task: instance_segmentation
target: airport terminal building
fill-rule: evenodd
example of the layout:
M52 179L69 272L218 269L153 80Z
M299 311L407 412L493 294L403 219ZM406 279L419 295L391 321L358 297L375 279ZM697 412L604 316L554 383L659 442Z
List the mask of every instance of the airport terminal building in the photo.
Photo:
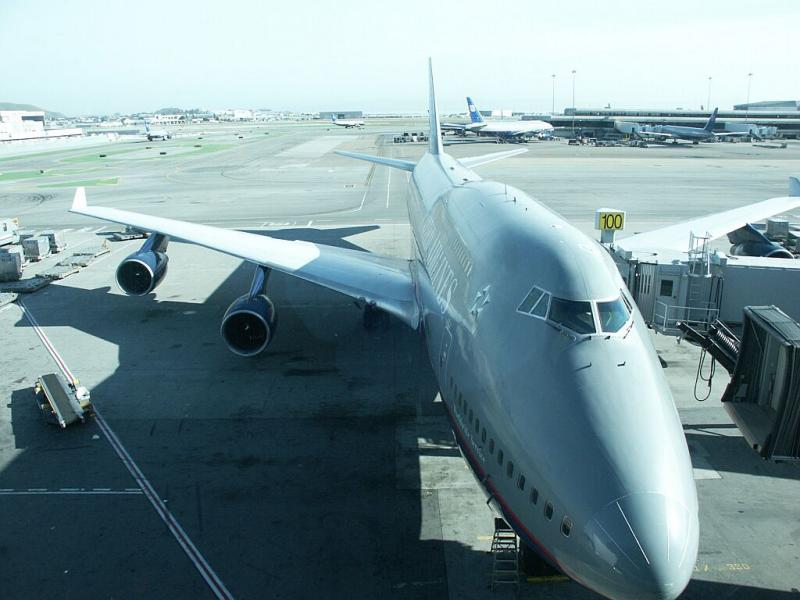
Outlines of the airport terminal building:
M0 111L0 141L11 141L76 136L83 135L83 131L77 128L63 129L45 129L45 111L10 111Z
M540 119L549 122L563 135L584 135L592 137L612 137L616 134L614 123L620 121L632 122L649 125L662 125L703 127L709 119L711 110L587 108L566 108L563 115L523 115L522 120ZM775 128L778 137L789 138L800 138L800 101L769 101L737 105L731 110L719 110L715 131L733 131L743 127L751 126Z

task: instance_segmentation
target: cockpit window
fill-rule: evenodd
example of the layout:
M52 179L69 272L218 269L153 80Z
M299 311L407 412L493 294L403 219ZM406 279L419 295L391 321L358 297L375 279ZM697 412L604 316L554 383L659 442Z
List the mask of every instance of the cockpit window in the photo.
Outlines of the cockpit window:
M541 289L534 287L519 306L518 311L529 314L540 298L544 292Z
M550 297L550 293L545 293L536 305L531 313L532 315L543 318L546 318L549 304Z
M549 319L554 322L563 326L579 334L591 334L596 332L596 329L592 312L591 302L585 301L575 301L552 297L550 304Z
M550 294L537 287L534 287L519 306L517 311L526 314L542 318L546 318L549 304Z
M623 327L630 317L630 312L626 304L620 297L614 300L607 302L597 302L598 312L601 328L603 332L617 332Z

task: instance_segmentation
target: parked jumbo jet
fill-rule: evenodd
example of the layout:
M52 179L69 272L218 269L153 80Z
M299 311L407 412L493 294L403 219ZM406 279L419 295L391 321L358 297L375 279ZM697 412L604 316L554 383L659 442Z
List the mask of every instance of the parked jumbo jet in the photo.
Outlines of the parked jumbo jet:
M492 136L504 141L544 135L551 135L554 128L551 124L540 120L510 121L486 121L477 109L475 104L470 97L466 98L471 123L467 124L442 124L442 129L446 131L456 131L461 133L472 132L480 136Z
M346 128L359 128L363 127L366 123L362 120L350 119L338 119L335 115L331 115L331 120L333 124L338 126L342 126Z
M656 138L662 140L671 140L674 144L681 140L691 141L694 145L703 142L713 142L719 138L732 137L753 136L752 131L736 132L713 132L718 112L716 107L704 127L661 125L650 126L632 122L620 121L615 121L614 126L619 132L636 135L641 138Z
M456 160L442 150L432 70L429 65L429 148L417 162L345 152L339 154L409 172L412 185L408 206L415 258L406 260L300 241L290 241L110 208L88 206L83 188L77 189L71 211L153 232L140 250L122 261L115 276L123 291L136 295L150 294L166 274L168 238L180 239L239 257L256 265L250 290L231 304L222 319L221 334L233 352L250 357L265 349L273 337L276 312L266 293L269 272L274 269L349 295L370 308L386 311L423 335L445 407L463 455L492 506L511 524L522 540L556 568L606 597L621 600L674 599L683 591L693 571L698 548L698 505L691 463L681 424L647 329L611 258L600 245L519 189L481 179L472 168L526 151L521 149ZM800 205L800 198L792 196L738 209L733 227ZM657 236L688 239L687 229L677 226L654 232ZM652 234L635 236L639 243Z

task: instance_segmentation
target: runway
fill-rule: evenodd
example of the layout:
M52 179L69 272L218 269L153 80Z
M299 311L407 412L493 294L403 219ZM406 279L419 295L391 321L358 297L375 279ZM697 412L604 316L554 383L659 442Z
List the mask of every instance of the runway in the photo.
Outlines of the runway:
M89 388L102 419L61 431L44 424L31 397L35 377L57 369L52 354L16 304L0 310L0 532L1 598L220 598L297 598L494 598L511 594L490 592L492 516L452 438L420 336L397 322L367 332L351 299L279 273L271 276L269 293L279 312L275 342L257 359L244 359L228 352L218 332L227 305L248 289L253 266L199 247L171 242L169 274L153 295L124 297L113 282L117 263L142 242L111 242L112 252L80 272L23 299L26 306L66 366ZM409 191L407 174L336 156L334 150L365 152L411 160L423 154L423 144L392 144L393 133L422 130L421 122L385 121L347 132L320 123L192 126L167 142L132 141L0 155L0 200L4 217L18 217L26 229L66 228L69 246L100 239L118 227L67 213L75 184L86 184L89 203L409 258L411 245L405 205ZM682 598L795 599L800 588L797 505L800 494L800 467L763 462L750 450L718 401L726 382L720 368L706 403L694 400L698 349L660 335L655 339L687 433L700 497L701 546L695 576ZM529 144L529 153L475 169L483 177L518 186L590 233L596 207L627 209L628 234L787 193L787 176L800 174L800 144L770 150L741 143L657 148L590 148L545 141ZM569 582L522 584L519 598L592 600L596 595ZM219 583L211 583L163 515L170 515ZM447 146L456 157L510 149L484 143ZM147 482L145 486L130 468L126 454Z

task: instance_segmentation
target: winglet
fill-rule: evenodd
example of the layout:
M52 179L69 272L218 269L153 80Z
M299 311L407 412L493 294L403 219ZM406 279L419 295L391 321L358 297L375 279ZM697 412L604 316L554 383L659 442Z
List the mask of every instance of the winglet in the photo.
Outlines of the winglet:
M87 205L86 199L85 188L83 187L78 187L75 192L72 205L70 210L74 212L86 209Z
M430 133L429 138L429 153L437 155L444 154L442 147L440 124L436 100L434 85L434 80L432 66L432 60L429 56L428 64L429 68L429 100L428 104Z
M789 176L789 197L795 197L800 196L800 178L793 176Z

